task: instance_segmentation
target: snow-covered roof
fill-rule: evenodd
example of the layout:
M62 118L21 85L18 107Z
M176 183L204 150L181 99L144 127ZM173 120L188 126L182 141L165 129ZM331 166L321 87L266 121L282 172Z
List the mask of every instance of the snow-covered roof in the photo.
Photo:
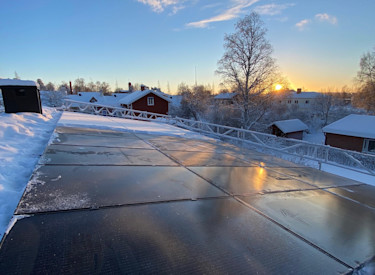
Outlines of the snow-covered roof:
M294 99L312 99L320 96L321 94L317 92L303 92L299 93L295 92L292 92L288 97Z
M328 133L344 135L349 136L368 138L375 139L375 116L351 114L343 118L328 125L323 128L323 132Z
M295 132L308 130L308 126L298 119L289 119L291 120L287 120L277 121L272 123L271 126L274 125L280 129L283 133L290 133Z
M236 93L222 93L217 95L213 98L216 99L232 99L238 94Z
M100 104L109 106L120 107L119 101L124 97L128 96L128 94L120 93L114 93L110 95L103 95L102 93L98 92L80 92L76 95L68 95L65 97L71 100L89 103L92 98L94 98L97 100L94 104Z
M33 86L38 87L37 83L35 81L29 80L10 79L0 79L0 86Z
M147 90L143 91L136 91L124 97L120 100L119 101L120 104L128 105L133 103L143 97L151 93L169 102L172 102L172 100L163 93L159 91L151 90Z

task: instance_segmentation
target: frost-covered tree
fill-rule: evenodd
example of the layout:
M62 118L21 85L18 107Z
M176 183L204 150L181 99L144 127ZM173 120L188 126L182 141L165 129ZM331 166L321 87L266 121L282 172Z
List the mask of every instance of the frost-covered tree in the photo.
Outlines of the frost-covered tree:
M37 84L38 82L39 88L42 92L43 91L47 90L45 85L41 79L39 79L41 78L37 79Z
M53 83L49 82L45 87L47 91L55 91L55 85Z
M359 106L360 107L364 108L368 111L375 111L375 47L373 52L369 52L365 54L361 57L360 64L360 69L357 74L357 81L360 86L360 92L356 96L356 101Z
M207 89L203 85L195 86L190 89L188 85L181 83L178 87L178 91L179 95L182 95L181 106L181 116L189 118L192 117L196 120L202 120L202 116L206 111L210 103L211 95L211 91Z
M109 83L105 82L102 82L98 81L97 80L96 85L99 91L103 93L103 94L107 94L111 93L111 89Z
M90 91L94 92L99 90L96 84L92 81L87 84L87 89Z
M65 92L67 93L70 89L69 84L65 82L62 82L58 87L58 88L57 90L61 92Z
M264 114L266 109L270 102L267 92L271 90L276 81L277 73L277 68L274 60L271 55L273 51L271 45L266 38L267 29L257 13L253 12L251 14L239 20L235 26L235 32L232 34L226 34L224 38L224 45L225 51L223 57L219 60L217 72L221 75L224 81L231 86L235 87L236 91L239 95L236 100L238 108L241 110L241 123L243 127L250 128Z
M82 78L77 78L74 82L74 84L73 89L75 93L81 92L85 92L89 91L89 90L86 85L85 82L86 81Z
M322 121L323 126L327 125L329 116L332 110L333 102L333 98L330 92L325 92L327 93L322 93L315 98L314 105L314 112L318 113Z

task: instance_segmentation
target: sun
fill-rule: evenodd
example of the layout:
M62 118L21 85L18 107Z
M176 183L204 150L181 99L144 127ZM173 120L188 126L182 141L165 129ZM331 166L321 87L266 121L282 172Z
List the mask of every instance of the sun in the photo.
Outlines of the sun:
M282 89L282 85L278 84L276 84L275 89L277 91L278 91Z

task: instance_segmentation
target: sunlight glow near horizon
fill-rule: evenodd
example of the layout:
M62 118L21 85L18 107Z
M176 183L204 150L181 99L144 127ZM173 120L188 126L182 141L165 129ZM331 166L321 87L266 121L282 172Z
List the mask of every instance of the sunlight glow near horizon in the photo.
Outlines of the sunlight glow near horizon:
M263 0L256 1L248 0L239 1L227 0L213 4L211 0L183 1L118 1L114 0L102 1L76 0L51 1L35 0L31 2L27 0L9 1L1 0L0 15L4 24L0 24L0 78L13 78L15 71L23 79L35 80L40 77L45 83L50 82L58 85L63 81L69 82L81 77L88 81L104 81L109 83L114 91L116 84L122 88L126 88L128 82L145 84L152 87L160 85L163 91L176 93L178 84L183 82L189 85L195 85L195 68L197 68L197 84L214 85L217 93L220 88L221 79L215 72L218 60L222 57L224 50L223 45L225 33L234 33L234 25L237 20L254 9L258 11L268 30L267 37L274 49L274 55L282 73L286 77L293 88L304 88L317 91L329 87L340 88L345 85L351 85L358 69L361 55L373 49L375 45L375 38L373 34L375 1L371 0L363 0L360 4L353 1L332 0L300 1L296 2Z

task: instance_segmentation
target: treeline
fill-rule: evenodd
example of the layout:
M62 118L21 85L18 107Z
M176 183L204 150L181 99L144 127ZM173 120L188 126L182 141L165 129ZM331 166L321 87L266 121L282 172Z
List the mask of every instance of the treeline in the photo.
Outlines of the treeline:
M78 78L72 82L72 86L73 90L75 93L80 92L102 92L105 94L111 93L112 91L110 87L109 83L105 82L95 81L97 82L91 81L87 83L86 82L84 78ZM54 91L69 92L70 90L70 86L68 82L60 82L62 83L58 85L54 85L51 81L46 84L39 78L37 82L41 91Z

